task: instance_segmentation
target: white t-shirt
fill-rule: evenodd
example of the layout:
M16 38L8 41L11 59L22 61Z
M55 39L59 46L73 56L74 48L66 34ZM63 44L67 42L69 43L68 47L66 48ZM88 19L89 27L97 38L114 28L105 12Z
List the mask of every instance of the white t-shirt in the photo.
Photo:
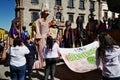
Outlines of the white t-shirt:
M42 52L43 56L44 59L49 58L58 58L59 46L57 43L54 43L52 50L48 50L46 45L44 46L46 47L44 47Z
M116 49L115 47L113 52L112 52L108 50L106 50L105 55L105 57L101 56L100 58L97 51L96 55L96 65L99 66L100 66L100 62L102 62L103 70L102 69L102 74L103 76L112 78L115 77L120 77L120 47L116 46Z
M11 49L10 53L11 51L10 56L11 54L10 65L12 65L18 67L22 66L26 64L26 61L25 54L28 54L30 52L28 48L25 46L18 46L14 47L11 47Z

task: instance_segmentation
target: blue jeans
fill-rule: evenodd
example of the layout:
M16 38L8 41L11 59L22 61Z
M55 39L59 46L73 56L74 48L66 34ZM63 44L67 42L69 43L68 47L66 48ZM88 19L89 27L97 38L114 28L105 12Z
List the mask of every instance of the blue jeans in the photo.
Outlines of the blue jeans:
M102 76L102 80L120 80L120 77L110 78Z
M25 65L18 67L10 65L11 78L11 80L25 80L25 75L26 69L26 65Z

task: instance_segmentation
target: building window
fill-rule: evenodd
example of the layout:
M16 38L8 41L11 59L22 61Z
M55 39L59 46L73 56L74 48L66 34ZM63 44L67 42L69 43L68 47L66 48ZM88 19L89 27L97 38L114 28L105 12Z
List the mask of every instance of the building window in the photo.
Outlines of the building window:
M38 0L31 0L31 3L38 3L40 1Z
M61 14L62 13L58 12L56 14L56 19L59 19L61 22Z
M61 0L56 0L56 4L57 6L61 6Z
M81 9L85 9L84 5L84 1L82 0L80 0L80 3L79 8Z
M74 7L73 0L69 0L68 3L68 8L73 8Z
M84 18L85 14L79 14L83 23L84 23Z
M39 13L37 12L32 12L32 21L31 19L32 22L37 20L39 17Z
M106 21L108 18L108 12L106 11L104 11L104 17Z
M74 14L73 13L69 13L68 16L68 20L71 20L69 21L74 22Z
M90 4L90 10L94 10L94 1L91 1Z

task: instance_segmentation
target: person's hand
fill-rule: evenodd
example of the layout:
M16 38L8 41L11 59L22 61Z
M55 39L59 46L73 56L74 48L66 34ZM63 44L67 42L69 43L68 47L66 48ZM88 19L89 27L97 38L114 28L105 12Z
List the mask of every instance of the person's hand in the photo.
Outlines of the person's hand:
M20 30L17 29L16 31L19 33L20 33Z
M102 66L100 66L96 68L99 70L103 70Z
M13 34L14 39L15 39L19 36L18 35Z
M60 60L61 55L59 51L58 53L58 57Z
M38 45L39 45L39 41L42 39L38 38L36 39L35 40L35 44Z

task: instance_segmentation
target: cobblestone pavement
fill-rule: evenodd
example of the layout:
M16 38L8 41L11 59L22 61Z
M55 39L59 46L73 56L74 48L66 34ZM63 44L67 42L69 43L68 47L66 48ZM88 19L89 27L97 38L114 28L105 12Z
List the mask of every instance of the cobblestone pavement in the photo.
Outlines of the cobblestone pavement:
M58 62L56 69L55 80L102 80L100 79L101 77L101 71L97 70L94 70L90 72L84 73L76 73L70 70L64 63L65 62L60 62L59 64ZM10 80L10 76L9 67L3 66L5 65L0 64L0 80ZM33 71L32 80L44 80L44 67L43 69L37 70L35 70ZM27 77L26 80L28 80Z

